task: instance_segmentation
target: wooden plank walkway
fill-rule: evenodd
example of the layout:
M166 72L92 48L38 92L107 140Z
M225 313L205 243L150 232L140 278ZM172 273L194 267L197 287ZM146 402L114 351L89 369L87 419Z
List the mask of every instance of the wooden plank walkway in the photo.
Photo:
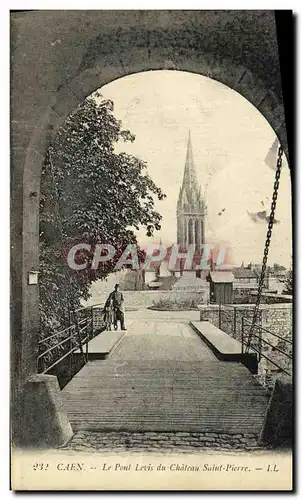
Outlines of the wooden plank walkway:
M170 361L163 362L147 361L143 362L127 361L118 363L111 360L89 362L63 390L64 401L72 427L76 431L83 430L98 431L102 430L129 431L178 431L228 433L259 433L263 422L267 405L267 398L265 392L245 367L239 364L219 362L194 363Z
M105 361L98 360L90 362L72 379L62 391L65 407L74 431L86 430L95 431L113 430L118 431L149 431L208 432L244 434L259 434L265 415L268 399L264 390L247 369L241 364L218 361L205 344L189 326L173 324L168 329L166 323L155 323L134 322L119 345ZM190 349L183 349L187 341Z

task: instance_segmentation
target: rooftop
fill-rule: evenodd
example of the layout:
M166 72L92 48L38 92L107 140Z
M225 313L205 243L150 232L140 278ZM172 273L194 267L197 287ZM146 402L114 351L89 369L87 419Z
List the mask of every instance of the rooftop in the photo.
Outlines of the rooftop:
M232 283L234 280L234 275L232 272L226 271L213 271L209 273L209 274L211 281L217 283Z
M257 274L255 271L248 268L244 268L240 267L239 268L235 268L233 271L235 278L257 278L258 275Z

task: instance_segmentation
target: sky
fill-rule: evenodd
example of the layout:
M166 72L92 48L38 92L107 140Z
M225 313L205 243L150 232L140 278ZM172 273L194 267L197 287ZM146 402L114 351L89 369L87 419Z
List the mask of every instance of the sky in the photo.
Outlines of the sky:
M167 195L166 199L156 203L156 208L163 215L161 232L156 232L150 242L159 242L160 238L165 245L176 243L176 206L184 169L188 136L190 130L197 175L206 200L207 210L205 225L205 242L230 245L233 265L253 263L261 263L267 227L266 220L254 220L250 214L266 210L269 215L275 172L265 162L266 155L276 138L275 133L267 121L255 107L241 95L221 83L206 77L186 72L161 70L145 72L127 76L110 83L100 89L102 97L113 100L116 119L121 120L123 128L128 129L136 136L134 143L118 142L116 149L139 157L147 162L149 174ZM291 266L291 188L288 164L284 156L275 218L280 222L274 225L268 261L269 265L277 262L287 267ZM138 231L138 240L141 244L146 242L145 231Z

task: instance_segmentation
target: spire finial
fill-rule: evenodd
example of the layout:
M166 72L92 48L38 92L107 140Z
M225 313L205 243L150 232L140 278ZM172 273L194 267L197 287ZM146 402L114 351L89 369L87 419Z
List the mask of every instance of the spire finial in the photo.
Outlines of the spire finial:
M191 130L189 127L188 136L188 141L187 150L189 150L189 148L192 152L192 145L191 134Z
M185 160L185 164L182 184L180 188L178 202L178 209L182 209L180 208L185 206L187 211L190 210L195 213L203 212L203 204L201 191L194 162L193 154L193 150L191 138L191 131L188 127L188 140Z
M197 187L197 179L194 162L193 156L193 152L191 138L191 132L189 128L188 135L187 151L186 154L185 167L183 181L183 186L187 186L185 187L190 188L193 186Z

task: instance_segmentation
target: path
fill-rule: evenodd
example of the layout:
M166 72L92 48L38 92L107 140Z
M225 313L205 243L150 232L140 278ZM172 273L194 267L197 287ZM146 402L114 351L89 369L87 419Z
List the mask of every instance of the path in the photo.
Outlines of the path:
M158 321L145 319L138 320L136 319L128 322L129 329L123 341L113 351L110 357L111 360L131 360L140 361L149 360L158 361L162 360L181 361L210 361L214 362L217 360L213 354L199 338L193 330L188 324L179 322L168 322L165 318Z
M127 317L128 330L125 336L112 352L107 360L89 362L62 391L66 408L74 431L117 431L140 432L152 431L169 432L201 432L239 434L259 434L267 406L267 397L263 389L244 366L238 363L218 361L208 348L184 320L168 321L167 317L149 320L141 311L141 320L134 314ZM196 319L194 312L189 319Z

